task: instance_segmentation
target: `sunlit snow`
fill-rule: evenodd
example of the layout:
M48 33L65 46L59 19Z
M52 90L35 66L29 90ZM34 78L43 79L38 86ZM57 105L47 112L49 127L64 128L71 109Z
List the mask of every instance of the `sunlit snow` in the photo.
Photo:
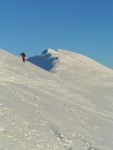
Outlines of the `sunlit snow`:
M113 70L106 67L93 60L82 55L64 50L54 50L48 49L43 54L27 59L33 63L27 61L24 64L21 59L1 49L0 50L0 150L113 150ZM35 66L31 63L37 64Z

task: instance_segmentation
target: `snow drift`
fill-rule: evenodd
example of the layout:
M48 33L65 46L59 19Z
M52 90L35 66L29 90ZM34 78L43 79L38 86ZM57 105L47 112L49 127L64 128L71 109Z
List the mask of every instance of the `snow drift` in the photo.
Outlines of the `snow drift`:
M112 132L113 128L113 71L94 61L82 55L63 50L54 51L50 49L46 51L41 55L37 56L39 60L36 59L35 62L40 61L37 63L44 67L43 69L28 62L24 64L21 59L3 50L0 50L0 120L0 149L5 150L75 150L113 150L113 136ZM46 66L47 62L49 64Z
M28 57L28 61L48 71L50 71L55 70L56 66L59 61L58 58L59 60L59 56L57 57L58 54L54 51L54 50L48 49L44 51L42 51L44 52L40 55L33 56L29 58Z

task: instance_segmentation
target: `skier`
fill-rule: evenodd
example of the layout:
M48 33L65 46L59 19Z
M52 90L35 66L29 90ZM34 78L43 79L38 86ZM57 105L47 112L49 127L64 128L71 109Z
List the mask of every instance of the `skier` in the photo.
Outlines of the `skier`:
M23 52L20 54L24 63L25 63L26 54Z

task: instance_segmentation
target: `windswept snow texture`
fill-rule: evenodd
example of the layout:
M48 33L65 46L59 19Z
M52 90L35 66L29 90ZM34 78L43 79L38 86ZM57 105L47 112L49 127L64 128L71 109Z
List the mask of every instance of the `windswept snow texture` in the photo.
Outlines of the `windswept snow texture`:
M57 57L57 60L51 61L51 66L48 70L52 71L53 73L49 72L26 61L24 64L21 59L3 50L0 50L0 149L3 150L113 150L113 71L94 61L84 56L74 53L69 52L64 50L60 50L54 51L49 49L44 55L43 61L49 55L53 59ZM47 60L44 61L48 62Z

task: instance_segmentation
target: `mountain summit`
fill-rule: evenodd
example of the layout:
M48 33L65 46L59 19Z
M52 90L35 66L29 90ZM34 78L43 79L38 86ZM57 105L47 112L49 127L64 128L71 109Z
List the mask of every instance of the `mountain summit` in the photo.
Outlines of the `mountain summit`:
M48 71L50 71L54 73L55 72L61 71L59 72L66 70L66 71L71 67L75 67L75 69L79 68L83 69L88 69L85 67L89 67L95 70L96 68L100 69L101 67L101 71L108 70L110 71L111 70L101 64L83 55L76 53L65 50L60 49L54 50L50 49L46 49L46 50L41 53L43 54L33 56L28 58L28 61ZM82 65L82 68L81 67Z
M43 54L39 56L35 56L37 62L37 57L38 57L43 68L35 65L27 61L24 64L20 58L15 56L3 50L0 50L0 149L3 150L69 150L113 150L113 136L112 132L113 128L113 71L94 61L82 55L63 50L58 50L54 51L50 49L43 52ZM46 67L46 62L48 64Z
M113 74L113 70L112 70L97 62L83 55L65 50L60 49L54 50L50 49L46 49L41 55L37 55L33 57L31 57L27 60L34 64L46 70L56 74L58 77L70 82L72 83L70 84L77 84L77 83L83 86L84 85L82 84L91 86L91 84L100 84L100 82L105 83L106 83L105 78L107 77L111 78L112 74Z

